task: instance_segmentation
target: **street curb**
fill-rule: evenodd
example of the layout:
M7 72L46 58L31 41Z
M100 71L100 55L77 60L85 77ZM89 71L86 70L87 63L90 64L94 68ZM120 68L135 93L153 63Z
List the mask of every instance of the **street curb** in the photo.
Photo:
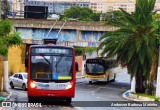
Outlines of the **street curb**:
M126 99L130 101L140 101L142 100L134 99L129 97L130 91L131 90L126 90L128 91L124 92L122 96Z
M147 97L141 96L135 95L137 94L132 94L130 90L126 90L128 91L124 92L122 96L126 99L132 101L156 101L154 99ZM159 101L160 101L160 100L159 99Z

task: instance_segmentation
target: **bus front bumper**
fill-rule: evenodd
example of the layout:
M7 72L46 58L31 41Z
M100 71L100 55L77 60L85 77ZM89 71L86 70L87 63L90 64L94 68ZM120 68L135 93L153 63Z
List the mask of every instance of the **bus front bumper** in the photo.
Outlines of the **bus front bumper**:
M28 97L69 97L73 98L75 95L75 91L71 89L67 90L46 90L34 89L30 89L32 90L28 90Z

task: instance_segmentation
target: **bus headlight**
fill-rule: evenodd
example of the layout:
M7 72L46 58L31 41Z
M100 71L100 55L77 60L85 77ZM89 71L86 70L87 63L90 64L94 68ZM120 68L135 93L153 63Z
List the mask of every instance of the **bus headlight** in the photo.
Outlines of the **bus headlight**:
M107 77L105 76L104 74L103 78Z
M30 85L31 88L35 88L36 86L37 85L33 82L31 82Z
M67 85L66 89L68 89L72 88L72 84L68 84L70 85Z

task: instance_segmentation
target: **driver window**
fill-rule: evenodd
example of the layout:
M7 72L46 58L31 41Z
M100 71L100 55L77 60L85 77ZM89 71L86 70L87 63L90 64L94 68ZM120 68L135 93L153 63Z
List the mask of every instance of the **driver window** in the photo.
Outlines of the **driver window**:
M23 75L19 74L18 78L23 80L22 76Z

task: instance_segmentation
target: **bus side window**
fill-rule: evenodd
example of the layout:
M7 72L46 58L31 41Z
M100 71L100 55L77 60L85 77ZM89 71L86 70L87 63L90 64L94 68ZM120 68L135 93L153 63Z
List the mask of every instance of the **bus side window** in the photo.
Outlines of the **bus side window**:
M114 64L112 60L111 63L111 68L114 68Z
M118 65L116 61L115 62L115 67L119 66Z
M115 67L118 67L118 64L116 60L115 63Z
M112 65L112 61L109 61L109 68L110 68L114 67Z
M112 68L116 67L115 66L114 61L112 61Z
M113 61L113 68L117 67L116 61Z
M110 61L108 61L106 62L107 68L108 69L112 68L111 67L110 63L111 65Z
M113 68L116 68L118 66L116 61L113 61Z

